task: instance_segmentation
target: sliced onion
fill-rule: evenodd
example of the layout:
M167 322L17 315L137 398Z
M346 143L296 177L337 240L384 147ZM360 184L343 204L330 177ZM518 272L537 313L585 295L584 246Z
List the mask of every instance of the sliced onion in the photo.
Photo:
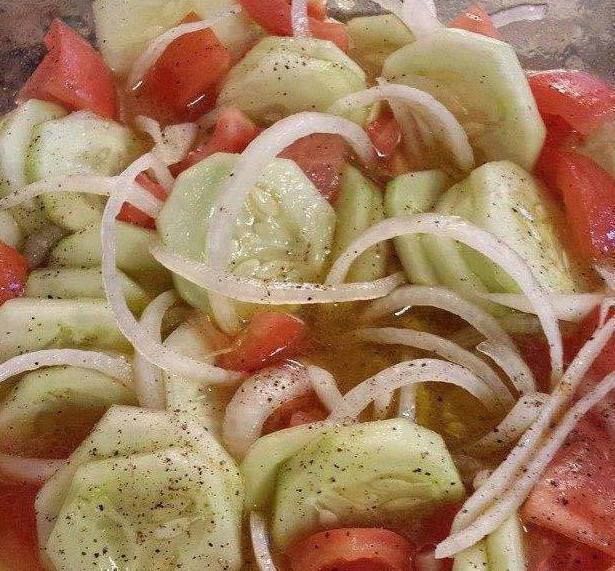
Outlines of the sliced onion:
M186 157L193 145L198 132L198 126L194 123L188 123L169 125L162 130L158 121L145 116L137 116L135 122L140 130L149 135L155 143L155 145L151 152L157 156L166 165L172 165L181 161Z
M411 110L419 113L421 118L426 122L432 135L443 140L450 150L453 157L461 170L468 171L474 167L474 154L468 138L463 128L451 112L429 93L405 85L384 83L368 89L350 94L339 100L329 109L329 113L342 114L354 108L367 106L383 100L407 104Z
M22 252L28 263L29 269L35 269L43 265L49 253L60 239L65 235L65 231L59 227L49 223L39 230L28 236L23 247Z
M540 320L550 347L553 377L559 379L563 372L563 347L561 333L549 298L535 278L527 264L517 253L497 237L458 217L435 214L422 214L413 216L403 216L390 218L372 226L349 245L334 263L326 281L327 284L342 283L355 259L366 250L383 241L410 234L427 234L454 239L476 250L500 267L516 281L520 288L531 301Z
M615 305L615 297L610 296L605 298L600 305L599 318L598 323L598 327L602 327L605 324L609 314Z
M484 469L477 473L473 481L473 485L474 489L480 488L487 480L493 471L489 469Z
M458 365L444 361L432 359L418 359L399 363L378 373L374 376L364 381L345 394L342 403L331 412L328 421L339 422L349 418L356 419L359 415L374 399L383 394L389 394L396 390L406 386L427 382L435 382L452 384L463 388L479 400L490 410L495 410L497 406L497 399L493 391L472 373L468 370Z
M308 14L308 0L291 0L291 19L293 36L301 38L311 36L310 32Z
M121 381L124 385L131 386L132 382L132 368L129 362L123 357L115 357L101 352L72 349L50 349L28 353L11 358L0 365L0 383L15 376L44 367L61 366L71 366L91 369Z
M306 371L312 388L325 407L330 411L338 406L343 398L336 381L332 374L328 371L322 368L312 365L306 365Z
M525 361L520 357L519 353L507 346L498 345L488 342L482 342L477 346L477 350L492 359L506 374L514 386L520 394L528 394L536 391L536 384L533 373Z
M560 320L578 322L585 318L604 299L606 294L601 292L595 293L565 294L549 294L549 298L553 307L556 317ZM535 314L535 309L527 297L521 294L485 293L477 292L477 295L494 303L501 305L526 313Z
M250 512L250 531L253 551L259 571L277 571L276 567L271 554L269 543L269 537L265 520L261 514L257 512Z
M363 321L369 321L409 309L414 306L431 306L456 315L471 325L485 337L496 344L515 348L514 342L498 321L490 314L479 306L467 300L457 293L447 288L434 286L407 285L397 289L385 297L373 302L363 315Z
M532 4L524 3L498 11L490 15L493 24L498 28L504 27L516 22L529 21L539 21L545 19L548 9L547 3L539 4Z
M393 391L390 393L384 393L375 397L373 401L374 419L377 420L382 420L388 417L390 408L393 401L394 395ZM414 396L410 399L414 402ZM403 416L408 416L409 413L407 413ZM414 415L411 416L414 418Z
M181 24L168 30L151 41L145 50L135 61L129 73L127 83L130 89L134 89L138 88L147 72L156 62L172 42L184 35L211 28L223 19L231 15L238 14L242 9L238 6L232 6L231 8L207 20L197 22Z
M605 282L609 290L615 291L615 270L612 266L604 264L595 264L594 267L595 270Z
M405 0L402 4L400 15L402 20L417 39L429 36L443 28L443 24L438 19L436 15L434 3L430 0Z
M161 370L146 359L136 350L133 362L135 377L135 390L140 406L156 410L165 410L165 390L164 383L161 377ZM162 343L161 329L163 320L166 313L178 300L173 290L161 294L148 305L143 312L139 323L145 332L157 343Z
M30 458L9 455L0 453L0 473L10 478L24 483L35 484L42 484L54 475L66 462L65 460Z
M505 383L501 380L492 368L480 358L449 340L431 333L407 329L389 328L368 328L359 330L355 333L360 339L387 344L400 344L435 353L440 357L464 367L481 379L490 387L501 404L507 406L512 406L514 402L513 397Z
M153 244L150 250L154 258L163 266L192 283L208 290L238 301L265 305L308 304L338 303L350 301L371 300L384 297L405 281L404 275L399 273L371 282L358 282L333 286L326 286L314 283L268 282L256 279L237 276L227 271L216 270L206 263L195 261L171 252L159 244Z
M235 456L239 458L243 457L251 445L260 437L265 421L279 406L292 399L309 394L312 388L310 381L304 367L293 363L288 363L280 367L267 369L259 372L248 379L238 388L226 409L222 431L223 440L228 450Z
M116 227L115 220L125 200L132 201L132 195L129 184L123 184L127 178L130 183L137 174L151 167L153 168L159 160L149 153L134 162L118 179L118 191L114 193L108 201L104 211L101 226L102 260L102 271L103 283L107 298L116 318L120 330L138 352L151 363L169 373L202 381L208 384L231 383L241 378L240 374L213 366L208 363L194 360L174 352L152 338L136 320L126 304L123 293L122 286L116 266Z
M437 546L436 555L439 558L449 557L473 545L489 534L493 532L521 506L530 492L578 422L590 409L604 399L615 387L615 373L610 373L593 390L580 400L567 412L523 471L512 487L469 526L454 533ZM489 483L489 478L482 487L486 487Z

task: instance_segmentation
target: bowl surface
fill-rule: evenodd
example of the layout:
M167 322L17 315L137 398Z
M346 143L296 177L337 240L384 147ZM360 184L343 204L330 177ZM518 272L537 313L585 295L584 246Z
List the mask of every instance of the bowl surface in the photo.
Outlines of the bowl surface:
M511 24L503 29L504 36L517 48L526 66L531 69L566 68L585 69L615 81L615 0L535 0L526 3L545 6L547 11L545 20ZM16 91L33 70L44 53L41 43L42 36L53 18L58 16L94 40L94 24L90 6L92 0L0 0L0 113L12 108ZM329 0L333 15L342 20L358 15L377 13L378 7L368 0ZM471 2L467 0L436 0L442 21L447 21ZM491 13L521 4L522 0L482 0L481 4Z

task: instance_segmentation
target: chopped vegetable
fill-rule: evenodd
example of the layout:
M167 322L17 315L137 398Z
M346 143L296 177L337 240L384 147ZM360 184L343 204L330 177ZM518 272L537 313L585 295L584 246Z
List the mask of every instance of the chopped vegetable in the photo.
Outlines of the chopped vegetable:
M28 272L28 267L27 260L15 249L0 241L0 305L11 299L18 297L22 294L24 290Z
M117 219L126 222L145 228L155 229L155 220L129 203L125 203ZM150 178L147 174L142 173L136 177L136 182L157 198L161 200L165 200L167 196L166 190L159 184Z
M449 27L462 29L497 39L502 39L502 36L492 21L488 13L478 4L474 4L454 18L449 24Z
M398 147L401 142L401 129L391 110L387 108L380 113L376 119L369 123L366 129L380 157L385 158L390 158Z

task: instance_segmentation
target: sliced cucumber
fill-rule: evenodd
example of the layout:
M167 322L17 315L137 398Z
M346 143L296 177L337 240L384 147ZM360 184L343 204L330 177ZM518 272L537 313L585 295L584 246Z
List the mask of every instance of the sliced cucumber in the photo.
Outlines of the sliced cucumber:
M33 372L24 376L3 403L0 409L0 429L13 440L17 438L26 439L36 435L38 426L43 418L59 414L64 408L97 409L106 409L115 404L136 405L135 394L113 378L92 370L73 367L52 367Z
M294 162L277 158L265 170L258 184L251 193L234 229L235 247L230 260L235 274L268 280L316 281L321 278L331 245L335 221L334 210ZM184 172L178 179L157 220L158 229L164 243L176 252L200 261L205 260L206 238L209 219L214 215L213 206L220 187L232 169L236 156L217 153ZM175 284L179 293L188 303L205 311L208 307L206 291L176 277Z
M484 541L481 541L473 546L457 554L454 559L453 571L491 571L486 546ZM504 568L500 571L506 571Z
M103 119L90 112L77 112L63 118L45 122L35 128L32 143L28 152L26 172L29 182L56 176L79 174L115 175L120 172L142 153L144 145L131 132L128 128L112 121ZM100 221L105 199L97 195L71 193L42 195L41 200L45 206L46 214L51 221L70 230L79 230Z
M516 513L508 519L495 531L488 536L485 540L489 562L489 566L492 571L525 571L527 567L524 543L524 531L520 519Z
M440 436L405 419L395 419L339 428L324 436L309 443L283 465L278 474L272 521L272 537L277 548L283 549L292 541L322 527L321 514L335 521L335 527L393 525L396 520L422 516L438 503L458 501L463 495L464 490L455 466Z
M295 38L267 37L259 42L229 73L224 83L217 104L238 107L258 122L269 124L289 115L302 111L326 111L339 98L366 87L365 74L358 65L331 42L312 38ZM361 122L365 116L365 109L360 109L352 114L352 119Z
M9 211L0 210L0 242L16 248L18 248L22 242L23 236L21 229L16 221Z
M542 148L545 136L545 126L539 114L525 74L512 47L504 42L462 30L449 28L440 30L397 51L385 63L383 74L389 81L406 84L430 92L451 110L464 126L475 148L485 161L509 159L530 171Z
M335 206L337 220L332 258L336 258L361 234L370 227L384 219L383 192L366 178L355 168L348 165L344 169L342 181L342 188ZM390 247L387 242L381 242L362 254L353 264L347 276L347 282L373 281L385 276Z
M105 294L102 282L102 274L100 268L91 268L85 269L75 268L38 269L29 274L24 294L27 297L50 299L65 299L88 298L105 299ZM121 272L120 277L125 298L131 310L137 313L141 312L151 300L145 290Z
M431 170L432 171L412 172L397 177L387 185L385 196L385 210L388 217L412 215L428 212L433 210L441 195L450 185L450 181L447 175L441 171ZM437 285L438 281L436 273L430 261L423 245L423 237L418 236L396 238L394 242L397 254L411 283L426 285Z
M582 152L591 158L615 178L615 120L606 122L588 135L581 149Z
M347 29L351 39L351 45L350 56L366 70L370 76L375 77L380 74L385 61L393 52L414 41L414 36L398 17L390 14L369 16L353 18L347 24Z
M47 300L24 298L18 298L5 302L0 308L0 362L20 354L48 348L67 348L71 347L94 348L102 350L131 351L131 345L122 335L117 327L116 320L109 306L103 300Z
M9 211L17 223L24 235L28 236L41 230L50 223L49 222L45 213L45 209L40 199L36 198L30 203L25 203L9 209Z

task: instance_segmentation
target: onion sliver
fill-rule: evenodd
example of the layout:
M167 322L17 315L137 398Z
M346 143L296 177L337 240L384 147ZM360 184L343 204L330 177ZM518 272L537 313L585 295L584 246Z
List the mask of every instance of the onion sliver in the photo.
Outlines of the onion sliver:
M492 359L506 374L519 393L524 394L532 393L536 391L536 384L533 373L527 364L520 356L518 352L513 350L507 346L498 345L488 342L482 342L477 346L477 350Z
M165 407L165 391L160 369L151 363L136 350L133 363L135 378L135 390L140 406L162 411ZM162 343L161 329L163 320L166 313L177 301L174 291L168 291L161 294L148 305L143 312L139 323L148 335L158 343Z
M257 512L250 512L250 532L253 551L258 569L261 571L277 571L276 567L271 554L269 543L269 536L267 531L266 522L262 515Z
M496 529L522 505L533 487L539 480L542 474L563 444L580 419L594 406L604 399L608 393L615 389L615 373L611 373L604 378L593 390L575 404L563 417L554 430L550 433L545 442L511 488L496 502L482 514L469 526L454 533L437 546L436 555L439 558L449 557L473 545ZM489 483L488 478L483 487Z
M145 116L136 116L135 122L141 131L149 135L155 143L155 147L150 151L155 155L166 165L172 165L183 160L191 149L198 134L198 126L194 123L186 123L170 125L166 127L162 130L158 121Z
M438 19L435 13L435 7L431 0L405 0L402 4L400 15L402 20L417 39L428 36L443 28L443 24Z
M227 406L222 429L223 440L228 450L235 456L239 458L243 457L251 445L260 437L264 423L271 414L280 406L290 400L307 394L313 389L304 367L293 363L289 363L279 367L267 369L257 373L245 381L237 390Z
M496 344L503 345L514 348L514 342L495 317L479 306L469 301L454 291L444 287L430 286L407 285L397 289L385 297L373 302L363 315L363 320L368 321L398 312L416 306L428 306L437 308L456 315L468 323L489 340Z
M575 322L579 322L589 314L605 297L606 293L600 292L596 293L564 294L549 294L549 298L553 307L556 317L560 320ZM477 295L494 303L498 304L526 313L535 314L535 309L526 296L520 294L490 293L485 293L477 292Z
M20 482L34 484L42 484L54 475L66 462L65 460L30 458L9 455L0 453L0 473L3 475Z
M308 12L308 0L291 0L291 19L293 35L295 37L309 37L310 35Z
M525 21L539 21L545 19L548 9L547 3L539 4L529 4L525 3L500 10L490 15L493 24L498 28L504 27L513 23Z
M208 290L238 301L267 305L304 304L317 304L367 300L371 300L383 297L405 282L404 274L398 273L370 282L360 282L331 286L313 283L269 282L256 279L237 276L227 271L214 269L210 265L183 257L171 252L159 244L153 244L150 249L153 257L162 265L174 273L199 286Z
M102 274L104 288L120 330L138 352L151 363L170 373L202 381L208 384L230 383L241 379L241 374L212 366L208 363L197 361L176 353L155 340L140 326L127 306L116 266L116 239L115 220L125 200L131 200L130 190L124 190L120 187L107 202L103 215L101 227L102 259ZM138 173L151 167L157 162L157 158L148 153L136 161L119 177L120 183L126 178L134 178Z
M344 397L339 390L336 380L330 372L322 368L312 365L306 365L306 371L312 388L320 400L329 411L337 407Z
M429 126L431 131L438 138L442 138L449 148L457 164L461 170L468 171L474 167L474 154L467 135L461 125L450 111L429 93L404 85L383 83L368 89L350 94L339 100L329 109L329 113L340 114L355 108L371 105L378 101L389 100L407 104L412 110L421 112L421 117Z
M383 394L389 394L396 390L406 386L427 382L449 383L463 388L479 400L490 410L496 410L497 400L495 394L487 385L468 370L458 365L444 361L433 359L417 359L417 360L401 362L380 372L374 376L364 381L345 394L343 400L337 408L330 413L329 422L339 422L349 418L356 419L359 415L374 399Z
M155 63L168 47L172 43L181 36L202 30L208 29L214 26L223 19L229 16L239 13L241 9L239 6L232 6L231 8L207 20L196 22L181 24L168 30L151 41L145 50L135 61L129 73L127 82L129 89L135 89L139 87L146 73Z
M0 365L0 383L12 377L44 367L61 366L71 366L91 369L121 381L125 385L130 387L132 383L132 366L124 357L116 357L101 352L72 349L49 349L24 354L10 359Z
M553 378L559 379L563 373L563 347L561 333L549 298L535 278L527 264L517 253L497 237L458 217L435 214L422 214L413 216L402 216L387 219L371 227L350 244L334 263L325 283L330 284L342 283L355 259L365 251L379 242L410 234L427 234L454 239L478 251L500 267L516 281L522 291L530 300L543 327L550 349Z
M492 390L501 404L507 406L513 406L514 400L507 386L487 363L471 352L444 338L427 332L395 328L367 328L354 332L361 339L386 344L400 344L435 353L442 358L462 366L469 370L486 383Z

